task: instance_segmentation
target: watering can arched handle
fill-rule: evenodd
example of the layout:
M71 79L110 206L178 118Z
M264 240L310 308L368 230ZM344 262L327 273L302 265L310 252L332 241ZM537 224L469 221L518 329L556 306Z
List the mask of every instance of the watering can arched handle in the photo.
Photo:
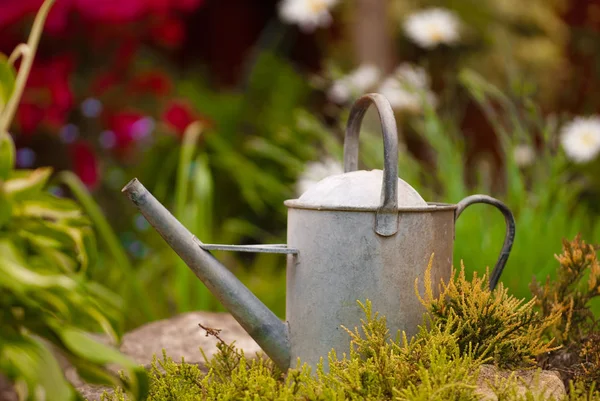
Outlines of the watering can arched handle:
M515 237L515 222L513 214L505 204L495 198L485 195L478 195L470 195L459 202L455 211L455 221L459 217L462 212L469 206L473 204L480 203L490 204L500 210L504 216L506 224L506 232L504 241L500 255L492 272L489 281L489 286L492 291L495 288L498 282L509 256Z
M364 95L357 100L351 108L347 125L344 144L344 169L345 173L357 170L358 166L359 134L362 121L365 114L371 104L375 105L379 115L382 129L384 144L384 160L381 205L377 212L375 230L379 235L388 236L396 234L398 227L398 133L393 111L389 102L383 95L373 93Z

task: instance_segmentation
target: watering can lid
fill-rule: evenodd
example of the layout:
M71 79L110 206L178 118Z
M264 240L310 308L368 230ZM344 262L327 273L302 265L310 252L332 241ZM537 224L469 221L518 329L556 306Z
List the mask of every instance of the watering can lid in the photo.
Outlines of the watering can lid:
M382 192L383 170L374 170L368 171L360 170L336 175L328 176L312 186L296 200L286 201L286 205L293 207L324 209L344 209L348 208L360 210L376 210L380 208L382 203ZM420 196L416 190L403 180L398 177L398 208L422 208L428 206L426 201Z

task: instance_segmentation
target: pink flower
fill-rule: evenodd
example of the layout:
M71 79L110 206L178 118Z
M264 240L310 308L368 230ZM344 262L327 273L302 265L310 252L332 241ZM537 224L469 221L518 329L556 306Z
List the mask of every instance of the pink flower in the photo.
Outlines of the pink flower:
M100 177L100 172L97 158L93 150L89 144L82 141L78 141L71 145L70 150L73 168L73 171L77 174L84 184L90 188L94 187L98 184Z

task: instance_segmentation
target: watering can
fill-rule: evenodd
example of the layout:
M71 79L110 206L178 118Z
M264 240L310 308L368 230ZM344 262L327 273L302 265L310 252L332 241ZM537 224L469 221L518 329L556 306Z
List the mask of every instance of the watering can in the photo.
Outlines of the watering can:
M358 99L351 108L344 144L344 173L325 178L311 187L297 199L284 201L288 211L287 244L257 245L230 245L204 244L189 231L135 178L122 189L151 224L274 362L284 371L298 358L314 367L322 357L327 371L327 355L334 348L338 356L349 349L349 337L342 325L349 328L360 327L364 314L356 300L370 299L374 310L385 316L391 333L403 330L408 336L415 335L425 310L416 295L414 288L415 279L422 281L431 255L435 253L431 274L434 292L441 280L448 282L451 272L455 222L465 208L474 203L487 203L499 209L505 217L507 230L500 256L490 277L490 288L495 287L509 255L515 233L513 213L501 202L486 195L469 196L456 204L428 203L407 183L398 177L398 134L393 112L387 99L379 94L367 94ZM273 313L224 266L211 255L210 250L281 253L287 256L286 321L282 321ZM382 126L384 147L384 170L358 171L358 134L363 117L371 104L376 106Z

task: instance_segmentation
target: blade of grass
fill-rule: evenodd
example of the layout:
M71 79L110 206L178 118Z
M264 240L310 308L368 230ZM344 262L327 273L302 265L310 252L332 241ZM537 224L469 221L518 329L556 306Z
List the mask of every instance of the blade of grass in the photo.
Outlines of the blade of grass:
M174 215L180 221L192 232L197 235L197 228L194 220L187 219L185 215L188 208L186 206L189 193L192 171L192 162L203 127L200 122L194 122L188 126L185 132L181 148L177 172ZM174 296L177 308L180 312L191 311L195 306L192 297L192 289L197 290L198 306L205 310L208 306L209 291L204 285L197 285L198 280L181 259L177 257L175 263Z

